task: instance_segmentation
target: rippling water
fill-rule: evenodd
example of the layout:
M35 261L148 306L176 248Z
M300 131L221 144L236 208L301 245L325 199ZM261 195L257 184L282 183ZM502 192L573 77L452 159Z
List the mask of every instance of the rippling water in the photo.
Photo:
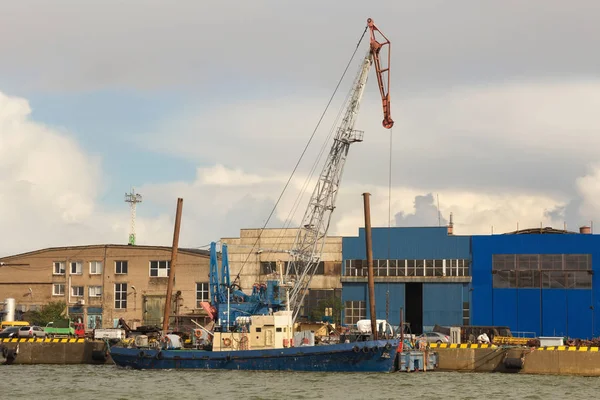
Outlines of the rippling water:
M187 399L254 399L396 399L400 398L421 399L578 399L596 399L600 388L600 378L500 374L444 373L440 372L376 374L341 373L259 372L235 371L142 371L122 369L115 366L72 365L68 366L20 365L0 366L0 398L8 398L7 390L12 398L27 399L159 399L164 400Z

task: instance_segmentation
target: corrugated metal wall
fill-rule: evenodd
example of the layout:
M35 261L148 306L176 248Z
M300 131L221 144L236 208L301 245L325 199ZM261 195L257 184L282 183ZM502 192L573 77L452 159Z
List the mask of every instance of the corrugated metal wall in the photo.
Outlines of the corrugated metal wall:
M430 331L436 323L445 326L458 325L462 325L463 311L463 303L464 299L463 292L463 284L449 283L429 283L423 285L423 331Z
M446 227L395 227L393 228L372 228L373 255L374 259L470 259L470 236L448 236ZM366 259L366 252L364 228L360 228L358 237L343 237L342 242L342 250L343 260L350 259Z
M594 235L566 234L530 234L518 235L472 236L472 325L508 325L513 331L530 332L544 336L562 335L581 338L600 336L600 331L595 323L600 315L600 302L594 294L600 286L598 271L600 267L600 236ZM592 280L592 289L543 289L519 288L501 289L492 287L492 254L592 254L592 269L594 273Z
M390 229L386 228L372 228L373 254L373 259L470 259L470 236L448 236L446 227L395 227ZM436 324L462 324L463 306L464 295L465 291L462 284L450 283L423 284L423 324L431 328ZM400 308L405 306L405 283L379 282L375 284L375 297L377 318L385 319L386 315L386 298L389 290L389 322L394 325L398 325L400 321ZM348 259L366 259L364 228L359 228L359 237L343 237L342 242L342 257L344 261ZM343 283L342 301L358 300L367 301L367 318L370 318L368 303L367 283Z

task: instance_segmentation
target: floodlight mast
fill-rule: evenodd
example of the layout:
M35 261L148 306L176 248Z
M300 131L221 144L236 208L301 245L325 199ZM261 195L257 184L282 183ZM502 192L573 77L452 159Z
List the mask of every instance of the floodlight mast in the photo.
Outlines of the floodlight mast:
M130 193L125 193L125 202L130 203L131 215L131 221L129 238L128 245L136 245L135 219L136 221L136 207L137 203L142 203L142 197L140 193L135 193L135 189L133 187Z

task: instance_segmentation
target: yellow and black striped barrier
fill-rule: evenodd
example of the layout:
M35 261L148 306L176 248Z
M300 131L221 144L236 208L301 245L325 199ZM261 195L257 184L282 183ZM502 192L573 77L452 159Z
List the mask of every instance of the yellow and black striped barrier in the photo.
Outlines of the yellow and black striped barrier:
M86 339L80 338L1 338L0 341L3 343L84 343Z
M460 344L452 343L454 344L438 343L433 343L429 345L431 348L450 349L478 349L497 348L497 346L488 344L465 344L467 343Z
M434 343L429 345L431 348L446 349L477 349L498 348L498 346L491 344L458 344ZM600 347L572 346L547 346L543 347L535 348L535 350L540 351L551 351L592 352L600 352Z
M548 346L546 347L541 347L537 348L538 352L539 350L550 351L568 351L589 352L598 352L600 348L592 346L593 347L582 346L576 347L578 346Z

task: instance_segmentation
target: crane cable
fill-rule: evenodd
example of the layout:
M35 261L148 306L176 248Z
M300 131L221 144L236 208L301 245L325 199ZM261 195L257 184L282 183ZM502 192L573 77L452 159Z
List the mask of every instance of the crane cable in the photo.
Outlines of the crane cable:
M307 191L307 188L313 177L327 148L327 145L337 128L339 121L342 116L343 112L346 108L350 98L355 88L350 88L341 106L329 132L322 145L319 153L297 196L283 225L283 228L278 236L273 249L278 249L280 243L284 236L286 230L290 228L299 206L300 206L302 199ZM273 252L268 251L264 254L269 254Z
M391 209L392 187L392 175L393 135L393 128L390 128L389 143L389 155L388 178L388 253L387 257L388 273L389 275L389 265L391 257ZM388 279L387 285L386 304L386 320L390 321L389 320L389 302L390 284ZM395 268L398 268L397 262Z
M262 234L268 224L284 194L308 148L314 137L325 115L337 92L339 87L345 76L368 29L368 26L366 26L355 48L353 53L344 70L332 94L313 131L290 175L268 217L260 231L258 236L253 245L236 276L233 282L239 284L240 275L249 258L261 237Z

